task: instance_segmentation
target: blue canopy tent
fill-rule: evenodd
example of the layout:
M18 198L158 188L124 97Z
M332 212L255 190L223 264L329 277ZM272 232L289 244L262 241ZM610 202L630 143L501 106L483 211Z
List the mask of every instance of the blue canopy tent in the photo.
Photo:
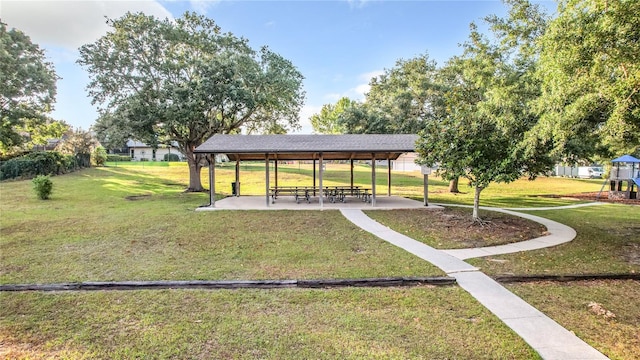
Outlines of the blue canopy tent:
M640 159L638 159L630 155L624 155L611 161L613 163L640 163Z

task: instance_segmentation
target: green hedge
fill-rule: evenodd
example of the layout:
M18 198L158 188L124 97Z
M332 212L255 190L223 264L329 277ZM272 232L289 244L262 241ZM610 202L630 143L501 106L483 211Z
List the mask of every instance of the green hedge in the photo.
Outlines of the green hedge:
M174 153L169 153L164 155L164 161L168 161L175 162L180 161L180 159L178 155Z
M124 155L119 155L109 154L108 153L106 162L130 162L131 160L132 159L128 156Z
M71 155L63 155L57 152L48 151L46 152L35 152L3 162L0 166L0 180L19 178L31 178L40 175L56 175L66 173L72 171L78 167L85 167L89 166L88 162L89 154L79 154L75 157Z

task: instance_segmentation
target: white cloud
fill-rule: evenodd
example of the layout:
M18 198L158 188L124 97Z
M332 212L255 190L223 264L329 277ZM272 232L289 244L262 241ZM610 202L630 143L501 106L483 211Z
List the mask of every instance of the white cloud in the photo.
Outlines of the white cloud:
M190 4L193 10L201 14L206 14L208 9L212 6L215 5L221 1L219 0L189 0Z
M349 91L355 94L354 99L361 101L365 99L365 94L370 91L370 86L369 84L372 78L382 75L385 72L381 70L375 70L366 73L360 74L358 78L364 82L358 85L354 88Z
M323 96L324 101L328 103L334 103L343 97L347 97L353 100L363 101L365 98L365 94L370 91L370 86L369 84L372 78L382 75L385 72L381 70L376 70L360 74L356 78L358 84L354 86L343 92L338 92L328 93Z
M127 12L141 12L161 18L172 18L171 13L155 0L117 1L105 0L59 1L25 1L3 0L1 5L2 19L10 28L14 27L26 33L35 42L41 45L47 45L59 47L74 51L82 45L93 42L106 33L108 29L105 20L105 16L109 18L119 18Z
M301 129L292 133L301 134L309 134L313 133L313 128L310 121L310 117L315 114L320 112L322 107L320 106L304 105L299 114Z
M375 70L373 71L372 71L365 73L359 75L359 79L363 81L367 81L367 85L371 79L375 77L377 77L385 73L384 72L383 70Z

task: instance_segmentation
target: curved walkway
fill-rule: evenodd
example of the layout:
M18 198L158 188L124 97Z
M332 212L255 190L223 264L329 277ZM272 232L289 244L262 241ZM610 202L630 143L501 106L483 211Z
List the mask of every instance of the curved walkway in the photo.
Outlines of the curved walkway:
M394 231L370 218L360 210L352 209L343 209L342 213L347 219L363 229L435 265L457 280L458 284L500 319L530 345L544 359L556 359L561 360L576 359L608 359L604 355L580 339L575 335L535 308L474 267L447 251L435 249L425 244ZM557 232L567 229L560 228L550 229L551 235L557 235L559 243L570 241L575 237L575 231L565 232L563 236ZM527 215L500 209L501 211L520 216ZM552 241L545 246L553 246L557 244ZM503 249L511 253L515 249ZM497 210L492 208L484 209Z

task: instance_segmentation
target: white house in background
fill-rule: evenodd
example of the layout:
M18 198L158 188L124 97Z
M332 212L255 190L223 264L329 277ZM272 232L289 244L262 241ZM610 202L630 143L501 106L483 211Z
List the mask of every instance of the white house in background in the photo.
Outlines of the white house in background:
M418 157L418 154L414 152L406 153L399 156L396 160L392 161L392 170L402 172L406 172L421 171L421 166L415 163L415 161Z
M167 154L176 154L182 162L186 157L179 150L176 145L172 144L171 146L167 145L158 145L158 149L154 149L150 146L141 142L133 140L128 140L126 145L128 149L132 161L164 161Z

